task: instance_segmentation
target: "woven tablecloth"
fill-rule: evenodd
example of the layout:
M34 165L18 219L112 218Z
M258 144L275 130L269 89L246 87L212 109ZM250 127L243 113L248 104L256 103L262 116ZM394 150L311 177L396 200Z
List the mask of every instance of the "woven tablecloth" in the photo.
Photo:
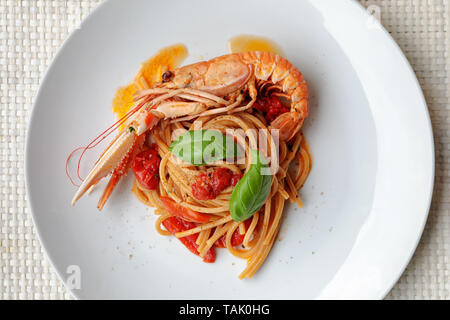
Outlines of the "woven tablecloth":
M0 137L1 141L0 200L0 299L70 299L71 295L65 288L48 262L36 236L27 203L24 178L24 151L27 123L33 100L44 72L66 37L102 0L0 0ZM450 46L450 3L445 0L381 0L375 1L359 0L362 4L378 17L403 50L413 67L423 89L428 105L434 129L436 148L436 186L429 219L418 249L407 269L387 298L392 299L450 299L450 116L448 75L450 64L449 52Z

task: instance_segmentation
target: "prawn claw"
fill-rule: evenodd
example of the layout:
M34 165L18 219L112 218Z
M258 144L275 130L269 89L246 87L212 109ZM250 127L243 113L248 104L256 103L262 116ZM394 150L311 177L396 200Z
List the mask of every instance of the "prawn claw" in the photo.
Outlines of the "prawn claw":
M122 163L135 143L137 137L135 133L124 129L112 142L105 151L96 163L94 167L80 186L72 200L72 206L93 186L99 181L121 166Z

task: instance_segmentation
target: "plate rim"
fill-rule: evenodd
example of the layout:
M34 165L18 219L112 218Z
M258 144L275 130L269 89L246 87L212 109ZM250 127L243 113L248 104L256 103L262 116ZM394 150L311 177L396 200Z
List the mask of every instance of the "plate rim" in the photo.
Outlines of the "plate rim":
M430 136L431 158L431 168L430 190L428 191L427 202L427 208L413 247L407 259L401 267L398 275L394 278L394 282L380 295L379 299L384 299L399 281L415 254L422 238L428 220L434 194L436 162L436 152L434 132L429 109L424 93L413 67L403 51L397 42L381 22L376 19L373 20L376 25L392 43L395 49L406 65L416 88L420 95L421 101L425 111L427 128ZM348 0L354 5L360 8L369 19L370 15L365 7L357 0Z
M62 271L56 268L53 256L50 253L43 239L41 232L36 223L37 217L33 208L32 195L30 191L29 166L31 166L30 156L30 143L31 135L30 126L37 112L37 103L40 97L43 93L43 85L47 80L54 67L56 61L64 50L63 50L76 34L81 27L89 20L95 18L96 14L106 6L113 2L113 0L105 0L94 8L81 22L78 28L73 29L60 46L48 65L45 72L39 83L39 86L34 97L30 114L28 118L25 145L24 168L25 183L28 209L31 215L34 230L47 261L51 266L52 270L56 273L67 291L76 299L80 299L79 295L72 289L68 286L63 275ZM374 22L384 35L393 45L397 54L398 54L406 65L420 96L422 105L424 108L426 116L425 120L430 138L431 155L430 182L430 189L427 195L427 208L423 216L420 229L417 235L412 249L404 263L399 267L398 272L389 286L375 299L379 300L384 299L398 282L415 254L422 238L428 219L434 194L436 162L436 151L433 127L427 102L422 88L415 72L411 64L402 49L385 27L376 18ZM356 6L360 12L368 18L371 16L363 5L357 0L345 0L350 5Z
M80 301L79 295L71 288L70 288L66 282L62 272L55 266L55 263L42 237L41 231L37 226L36 222L37 218L33 206L31 198L29 173L30 145L31 134L29 129L32 122L35 117L37 103L40 97L43 93L43 85L47 80L54 67L55 62L63 52L63 50L83 25L89 20L93 18L93 16L105 6L111 2L111 0L105 0L97 6L80 22L79 26L71 31L58 49L56 53L52 58L45 71L44 74L39 83L39 87L37 90L33 100L32 107L27 124L27 129L25 145L24 168L25 183L27 199L27 204L32 217L33 227L42 249L46 257L46 260L50 265L52 269L57 275L59 279L63 284L64 287L70 295Z

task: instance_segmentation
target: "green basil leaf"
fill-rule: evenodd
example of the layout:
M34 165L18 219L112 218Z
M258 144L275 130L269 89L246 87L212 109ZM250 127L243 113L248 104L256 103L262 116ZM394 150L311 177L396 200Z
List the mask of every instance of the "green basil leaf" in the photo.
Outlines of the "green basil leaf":
M263 206L270 192L272 179L271 175L264 175L265 171L269 171L269 166L259 151L255 150L251 150L251 154L252 164L249 170L238 183L233 190L229 204L231 217L236 221L239 222L247 220Z
M170 145L169 150L178 157L183 160L197 166L205 165L216 161L225 159L231 161L242 156L243 151L233 139L228 136L224 135L220 132L215 130L193 130L191 131L187 131L181 135Z

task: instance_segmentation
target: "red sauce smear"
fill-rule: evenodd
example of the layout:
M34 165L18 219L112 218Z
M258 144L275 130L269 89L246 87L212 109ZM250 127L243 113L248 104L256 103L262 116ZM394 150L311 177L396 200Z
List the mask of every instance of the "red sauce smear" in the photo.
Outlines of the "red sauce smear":
M156 144L153 144L150 148L138 154L135 158L133 162L132 168L138 182L145 188L150 190L154 190L158 187L159 183L159 168L161 160L158 153Z
M242 175L233 173L231 170L224 168L216 168L216 169L203 172L196 176L194 184L192 186L192 192L195 198L199 200L210 200L214 199L225 189L230 186L235 186L242 177Z
M290 111L290 109L282 105L279 99L275 96L272 96L268 97L264 97L258 98L258 99L253 106L256 109L262 111L265 117L268 122L272 122L274 120L280 115L282 114Z
M175 216L173 216L164 220L162 223L166 230L173 234L189 230L195 228L196 226L194 223L186 221L182 219ZM196 243L197 238L199 234L190 235L182 238L178 238L193 254L199 255L198 249L198 245ZM207 263L211 263L215 262L216 256L214 248L211 248L206 254L203 258L203 261Z

